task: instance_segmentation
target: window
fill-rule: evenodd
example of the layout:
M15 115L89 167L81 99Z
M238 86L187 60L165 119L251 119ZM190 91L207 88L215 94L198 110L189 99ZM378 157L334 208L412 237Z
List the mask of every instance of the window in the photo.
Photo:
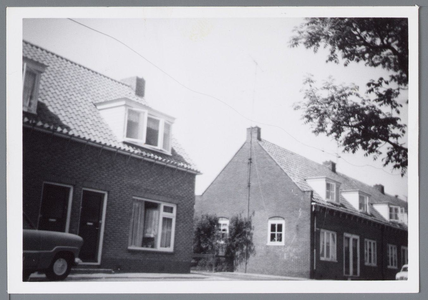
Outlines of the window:
M336 202L337 201L336 190L336 183L326 182L326 200L332 201Z
M389 209L389 219L392 221L398 221L399 219L399 211L400 207L396 206L390 206Z
M388 254L387 252L388 258L388 268L397 268L397 247L394 245L388 244L387 248Z
M376 266L377 264L377 248L376 241L366 239L365 242L365 265L370 266Z
M37 111L37 101L39 89L40 76L43 71L45 67L37 62L31 61L25 58L24 57L23 66L23 110L27 112L34 113L34 115Z
M132 212L130 236L129 246L131 249L140 248L148 250L155 250L172 252L173 248L175 224L176 212L176 206L173 204L169 204L150 200L134 199Z
M285 244L284 240L284 236L285 222L283 219L279 218L273 218L268 221L268 245L283 245Z
M358 236L344 233L344 276L359 276L360 268L359 238Z
M226 253L226 243L229 233L229 220L226 218L219 218L218 222L219 228L219 235L220 235L218 243L219 244L218 255L220 256L224 256Z
M360 194L359 197L359 211L367 213L369 212L368 207L368 197Z
M162 118L158 118L149 114L145 111L128 108L127 110L125 138L128 140L147 145L151 147L165 150L166 152L170 152L171 148L171 124Z
M71 206L73 190L72 186L53 183L43 183L42 200L38 223L38 229L42 230L64 232L68 232L69 228Z
M408 248L404 246L402 246L401 249L401 263L402 267L403 265L408 264Z
M333 232L325 230L321 230L320 233L320 259L323 260L332 261L336 261L336 241L337 241L335 232Z

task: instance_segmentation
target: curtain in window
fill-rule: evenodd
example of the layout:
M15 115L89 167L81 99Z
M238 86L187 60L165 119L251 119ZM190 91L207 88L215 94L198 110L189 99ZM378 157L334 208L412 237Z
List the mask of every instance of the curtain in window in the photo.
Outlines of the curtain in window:
M36 80L37 75L33 72L32 72L27 69L25 76L24 86L23 93L23 106L26 108L30 108L32 104L33 97Z
M325 232L322 231L320 235L320 257L324 258L325 256L325 249L324 251L325 245Z
M172 227L172 220L173 219L164 217L162 220L162 228L161 239L161 243L160 247L163 248L169 248L171 247Z
M164 127L163 144L163 149L169 151L170 147L170 138L171 126L170 124L165 122Z
M144 237L156 237L158 229L159 212L157 208L147 208L146 211L145 215L144 232Z
M158 146L159 140L159 129L160 121L156 119L152 118L149 117L148 120L147 127L146 144L154 146Z
M133 204L132 224L131 231L131 237L130 246L140 247L142 246L144 222L144 202L140 201L135 201Z
M127 128L126 137L134 139L139 139L140 141L143 137L142 138L142 133L143 131L139 128L143 125L139 123L141 118L141 113L130 109L129 111L128 109Z

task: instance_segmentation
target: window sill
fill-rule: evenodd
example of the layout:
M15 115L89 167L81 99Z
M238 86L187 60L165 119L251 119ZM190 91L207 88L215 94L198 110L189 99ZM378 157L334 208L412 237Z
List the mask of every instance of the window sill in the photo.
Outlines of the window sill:
M132 145L144 148L150 150L155 151L169 156L173 156L172 155L171 151L167 151L163 149L153 146L148 145L143 143L136 140L131 140L126 138L122 140L124 143L128 143Z
M337 263L338 262L337 259L332 260L334 259L330 259L320 258L320 261L330 262L334 262Z
M268 243L265 245L270 246L283 246L286 244L284 243Z
M174 254L174 250L166 249L158 249L150 248L136 247L128 246L128 250L133 251L151 252L165 253L168 254Z
M377 264L365 264L365 266L372 267L377 267Z

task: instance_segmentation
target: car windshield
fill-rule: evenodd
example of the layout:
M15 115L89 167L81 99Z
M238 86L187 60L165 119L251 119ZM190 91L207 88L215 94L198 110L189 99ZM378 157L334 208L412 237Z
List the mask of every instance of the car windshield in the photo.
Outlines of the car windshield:
M402 271L407 272L408 271L408 267L407 266L403 266Z

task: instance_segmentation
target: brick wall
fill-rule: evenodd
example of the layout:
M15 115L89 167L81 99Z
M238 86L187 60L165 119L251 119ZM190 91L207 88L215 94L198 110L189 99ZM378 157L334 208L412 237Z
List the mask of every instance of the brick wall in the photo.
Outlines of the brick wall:
M316 233L314 241L316 249L316 258L315 269L312 276L317 279L340 279L372 280L375 279L381 280L395 279L395 274L400 270L396 269L391 269L387 267L387 253L386 244L391 243L397 245L398 252L401 246L407 246L407 232L402 230L396 229L347 214L333 211L333 210L323 208L315 210L314 215L316 218ZM358 277L344 276L344 233L355 235L359 237L359 258L360 274ZM320 259L320 233L321 229L332 231L336 233L337 237L337 261L324 261ZM365 239L376 240L377 250L377 262L376 266L371 266L365 265ZM400 267L401 255L398 253L399 268Z
M123 271L158 272L189 272L192 252L194 197L195 175L113 152L48 134L24 128L23 140L24 144L23 155L23 209L32 221L37 224L43 183L45 181L73 185L72 205L69 232L78 234L78 230L82 189L89 188L108 192L103 250L100 268L110 268ZM168 253L128 250L128 242L132 212L132 197L139 197L177 204L174 253Z
M255 137L252 143L251 193L249 206L254 228L253 235L253 242L255 246L255 254L249 258L247 266L247 273L270 274L288 276L309 277L310 265L310 199L309 194L303 193L279 167L261 147L257 142ZM248 180L249 172L248 161L251 142L246 142L215 180L203 194L195 207L197 214L212 213L220 217L230 218L234 215L239 214L247 217L248 197ZM282 217L285 221L285 246L275 246L267 245L268 237L268 220L273 217ZM238 271L245 272L245 264L240 264Z

